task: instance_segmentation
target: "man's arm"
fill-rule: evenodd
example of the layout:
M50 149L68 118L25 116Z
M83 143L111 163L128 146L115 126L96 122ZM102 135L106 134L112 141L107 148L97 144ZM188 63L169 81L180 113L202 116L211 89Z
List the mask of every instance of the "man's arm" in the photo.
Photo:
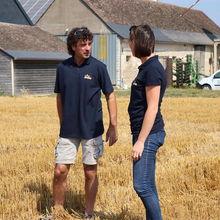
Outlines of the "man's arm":
M109 146L111 146L116 142L118 138L117 123L117 110L116 99L114 94L113 92L109 94L107 94L105 95L107 103L108 110L109 114L109 127L106 134L106 142L110 141L109 142Z
M59 118L60 124L61 125L63 118L63 106L61 98L61 94L59 93L58 92L56 97L57 105L57 110Z

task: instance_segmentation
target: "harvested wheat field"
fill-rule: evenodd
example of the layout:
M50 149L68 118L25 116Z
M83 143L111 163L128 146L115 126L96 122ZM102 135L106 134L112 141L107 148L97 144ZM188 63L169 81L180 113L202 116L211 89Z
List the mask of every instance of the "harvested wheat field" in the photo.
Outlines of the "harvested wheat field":
M158 188L164 220L220 220L220 98L169 98L165 97L162 108L166 124L167 137L165 145L159 149L157 167L157 178ZM52 194L51 186L53 174L54 160L53 154L59 130L56 110L55 97L41 97L26 96L22 97L0 97L0 179L0 220L37 220L49 213L53 212L52 205ZM118 97L119 139L116 145L111 147L105 146L105 156L100 160L99 173L99 190L95 209L98 219L115 220L144 220L144 210L132 187L131 162L131 138L128 119L127 108L129 99L125 97ZM80 219L83 213L84 179L81 160L81 152L79 152L77 162L70 171L68 181L68 191L66 195L65 211L60 211L54 219L63 220ZM108 116L104 99L103 101L105 124L108 125Z

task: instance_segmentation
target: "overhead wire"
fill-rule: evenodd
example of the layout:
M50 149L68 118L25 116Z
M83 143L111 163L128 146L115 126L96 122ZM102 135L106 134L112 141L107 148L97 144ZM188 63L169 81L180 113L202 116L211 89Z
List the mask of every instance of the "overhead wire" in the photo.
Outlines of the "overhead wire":
M187 8L185 12L180 15L180 17L183 17L190 9L191 11L191 8L195 6L195 5L199 3L199 1L200 1L202 0L197 0L196 2L192 4L189 8Z

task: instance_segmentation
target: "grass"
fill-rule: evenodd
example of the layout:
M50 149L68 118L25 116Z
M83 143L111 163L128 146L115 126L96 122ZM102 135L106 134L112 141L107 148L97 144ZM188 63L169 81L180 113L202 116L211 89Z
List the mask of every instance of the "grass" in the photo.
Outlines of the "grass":
M167 88L165 95L165 97L207 97L211 98L220 97L220 90L205 90L193 88ZM130 94L130 89L126 90L116 89L115 92L116 96L119 97L128 97Z
M220 90L205 90L194 88L171 88L171 87L166 89L165 97L202 97L213 98L220 97ZM130 89L125 89L127 90L115 88L115 93L117 97L129 97L131 92ZM0 97L3 96L8 96L7 94L0 90ZM51 94L49 94L48 97L53 97L56 95L53 93ZM103 97L103 94L102 95Z
M220 97L220 90L205 90L193 88L183 88L185 89L179 88L168 88L166 91L165 96L168 97L207 97L211 98Z
M159 195L164 220L220 220L220 168L220 119L219 114L220 98L190 97L185 98L165 97L162 106L162 110L166 124L167 135L165 145L159 150L156 170ZM58 119L56 110L55 97L41 97L26 96L22 97L0 97L0 128L1 132L0 141L0 220L19 220L38 219L52 211L53 204L51 188L54 164L54 150L59 132ZM116 145L112 147L105 146L105 153L100 162L98 171L99 179L99 190L95 210L99 220L143 220L145 214L143 207L132 186L131 138L127 110L129 98L122 96L118 98L118 127L120 136ZM80 149L76 164L71 168L68 178L68 190L66 195L65 210L59 212L56 220L69 220L80 219L84 209L84 177L82 167ZM105 128L108 123L108 117L105 100L103 101Z

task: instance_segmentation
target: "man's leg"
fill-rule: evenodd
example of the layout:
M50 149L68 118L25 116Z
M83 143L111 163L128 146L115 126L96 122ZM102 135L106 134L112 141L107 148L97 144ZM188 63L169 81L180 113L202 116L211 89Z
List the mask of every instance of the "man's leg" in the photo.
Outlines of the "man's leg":
M98 189L97 165L99 158L102 156L103 152L103 143L102 136L98 136L98 137L87 140L84 139L80 142L82 143L83 161L84 170L85 178L85 214L93 215L94 213L94 208L96 197L96 196Z
M57 206L63 206L64 202L64 198L66 189L67 181L67 177L70 167L71 164L74 164L76 157L77 151L80 143L80 139L70 138L71 139L66 138L62 138L60 137L58 141L58 143L55 149L55 161L56 165L54 170L53 191L54 205Z
M85 205L86 209L85 210L85 214L94 214L94 206L96 198L97 191L98 189L98 184L97 169L97 165L89 165L83 164L84 168L85 180Z
M56 164L54 171L53 187L53 191L54 205L57 206L63 206L64 202L66 188L67 182L67 175L69 171L70 167L70 164Z

